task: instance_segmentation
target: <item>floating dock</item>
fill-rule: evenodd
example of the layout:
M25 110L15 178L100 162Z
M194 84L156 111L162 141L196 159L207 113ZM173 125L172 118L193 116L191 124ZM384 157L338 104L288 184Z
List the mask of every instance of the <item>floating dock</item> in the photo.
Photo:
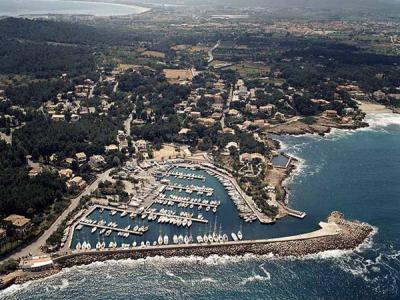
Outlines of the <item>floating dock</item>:
M93 224L87 223L83 221L79 221L79 224L82 225L94 228L95 227L97 227L99 229L103 229L110 230L118 232L128 233L130 234L142 236L144 233L142 232L117 228L112 227L104 225Z

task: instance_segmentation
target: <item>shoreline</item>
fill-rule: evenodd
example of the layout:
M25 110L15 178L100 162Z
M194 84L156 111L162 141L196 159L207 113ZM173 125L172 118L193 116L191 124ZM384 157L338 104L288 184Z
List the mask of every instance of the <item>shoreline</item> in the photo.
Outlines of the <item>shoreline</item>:
M131 259L135 260L156 257L170 258L195 256L205 258L213 255L224 256L243 256L251 254L260 255L268 255L278 259L290 257L299 258L332 250L348 250L353 251L360 247L376 232L372 226L358 221L352 221L346 220L342 214L338 212L332 212L327 219L327 223L321 222L320 224L322 228L313 232L289 237L250 241L232 242L225 244L213 244L201 245L197 244L185 245L173 245L143 248L138 248L134 250L124 250L120 249L114 250L96 251L73 253L68 255L52 258L55 264L53 268L42 272L26 272L22 275L18 276L6 286L0 287L3 289L13 284L19 284L48 277L58 273L65 268L70 268L76 266L89 265L95 262L103 262L111 260L120 260Z

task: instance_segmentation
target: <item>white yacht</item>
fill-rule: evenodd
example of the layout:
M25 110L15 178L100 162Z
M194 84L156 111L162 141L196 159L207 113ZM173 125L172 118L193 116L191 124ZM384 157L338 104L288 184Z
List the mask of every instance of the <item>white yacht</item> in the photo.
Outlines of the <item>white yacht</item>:
M204 234L203 239L204 243L208 243L208 238L207 234Z
M164 244L164 245L168 245L169 241L169 239L168 235L164 235L164 242L163 240Z
M203 243L203 240L202 235L201 237L200 235L196 237L197 242L199 243Z
M161 245L163 244L163 238L161 234L160 234L158 238L158 244Z
M241 231L239 230L237 234L238 239L241 240L242 240L243 236Z
M92 235L97 229L97 227L93 227L91 231Z
M82 249L82 246L80 242L77 243L75 248L77 249L75 250L79 250L78 251Z
M189 238L186 234L184 238L184 243L187 244L189 244Z
M174 235L173 238L173 243L176 244L178 243L178 239L177 235Z
M178 238L178 243L181 244L184 242L184 238L183 235L179 235Z
M238 241L238 238L236 234L235 233L231 233L231 236L234 241Z
M225 234L223 234L223 241L226 242L229 240L227 235Z

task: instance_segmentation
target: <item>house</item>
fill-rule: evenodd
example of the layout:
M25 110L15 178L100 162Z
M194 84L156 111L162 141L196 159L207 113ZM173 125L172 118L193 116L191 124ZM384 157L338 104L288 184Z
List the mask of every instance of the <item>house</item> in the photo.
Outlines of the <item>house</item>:
M212 118L198 118L197 120L199 124L206 126L213 126L216 122L216 120Z
M89 162L90 167L96 169L103 167L106 163L106 162L103 156L99 155L94 155L90 157Z
M328 110L324 111L324 116L330 118L336 118L337 116L337 112L334 110Z
M53 114L51 117L52 121L60 122L61 121L65 121L65 115L61 114Z
M225 149L229 151L229 149L233 147L233 148L238 149L239 149L239 147L238 143L234 142L229 142L225 147Z
M23 233L29 228L31 224L31 220L30 219L23 216L21 215L14 214L10 215L6 218L3 220L9 222L15 227L17 232L19 233Z
M28 174L30 178L31 177L35 177L41 173L42 173L43 169L41 166L37 165L36 165L32 167Z
M285 115L283 113L277 112L274 117L275 119L282 122L286 121Z
M200 118L201 117L201 113L197 111L192 111L191 113L190 111L190 116L193 118Z
M86 185L87 185L85 180L83 180L83 178L79 176L75 176L67 182L67 187L70 188L74 188L82 189L86 187Z
M105 146L105 152L108 153L117 152L119 150L118 146L114 144L110 144L110 145Z
M62 169L58 171L58 175L62 178L71 178L73 175L73 170L72 170L68 168L64 169Z
M256 114L258 113L258 109L256 105L246 104L246 108L245 106L247 112L250 112L252 114Z
M222 117L222 113L218 112L214 112L211 116L212 119L216 120L220 120Z
M276 106L272 104L266 104L268 105L262 106L259 107L259 111L267 114L270 116L273 116L275 114L276 110Z
M147 142L144 140L138 140L135 142L136 148L137 146L138 151L143 152L147 152Z
M233 135L235 134L235 130L232 128L226 127L222 129L222 132L227 134L231 134Z
M87 157L85 153L83 152L78 152L80 153L76 153L75 156L78 163L85 163L87 161Z
M229 109L228 114L228 116L237 117L241 114L240 113L238 110L234 109Z
M180 135L185 135L190 132L190 129L188 128L183 128L177 133Z

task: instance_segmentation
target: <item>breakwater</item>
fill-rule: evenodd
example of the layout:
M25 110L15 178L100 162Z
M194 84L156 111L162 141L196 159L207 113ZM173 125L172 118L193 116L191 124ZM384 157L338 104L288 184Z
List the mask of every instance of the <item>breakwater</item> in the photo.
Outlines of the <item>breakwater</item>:
M130 259L139 259L148 257L161 256L165 257L188 256L194 255L206 257L212 255L242 255L250 253L262 255L265 254L272 254L278 256L302 256L330 250L348 250L355 249L366 240L373 230L372 226L356 221L349 221L344 219L343 215L337 212L333 212L328 218L328 225L329 229L324 228L319 231L307 234L285 238L281 238L266 240L243 241L239 242L231 242L220 244L211 244L175 245L156 247L138 248L134 250L109 250L101 251L79 252L59 257L54 259L55 265L62 268L88 264L98 261ZM335 225L333 232L331 225Z

